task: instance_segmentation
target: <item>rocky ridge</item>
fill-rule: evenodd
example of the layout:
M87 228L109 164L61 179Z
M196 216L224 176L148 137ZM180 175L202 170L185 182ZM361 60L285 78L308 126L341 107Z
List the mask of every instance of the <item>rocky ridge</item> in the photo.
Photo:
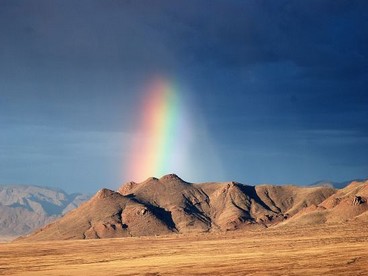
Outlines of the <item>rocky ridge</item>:
M37 229L67 213L69 211L77 207L83 202L89 199L89 196L82 194L69 194L59 189L45 187L26 185L2 185L0 188L0 239L5 240L14 238L18 236L27 234Z
M136 236L164 235L178 233L193 233L238 230L252 228L282 227L307 224L334 223L345 222L351 220L367 219L368 182L354 182L340 190L326 186L304 187L288 185L282 186L267 185L251 186L235 182L213 182L197 184L186 182L173 173L159 178L151 177L140 183L130 182L123 185L116 191L102 189L88 201L59 219L38 231L22 239L25 240L50 240L73 239L108 238Z

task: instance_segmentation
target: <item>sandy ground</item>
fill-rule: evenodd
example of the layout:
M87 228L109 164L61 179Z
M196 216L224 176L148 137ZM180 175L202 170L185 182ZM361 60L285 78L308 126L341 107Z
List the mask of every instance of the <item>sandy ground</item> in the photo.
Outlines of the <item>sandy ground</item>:
M0 275L7 275L368 275L368 224L347 224L342 225L307 227L295 229L279 229L258 230L239 232L228 232L219 234L177 235L158 237L126 238L122 239L88 240L29 243L6 243L0 244Z

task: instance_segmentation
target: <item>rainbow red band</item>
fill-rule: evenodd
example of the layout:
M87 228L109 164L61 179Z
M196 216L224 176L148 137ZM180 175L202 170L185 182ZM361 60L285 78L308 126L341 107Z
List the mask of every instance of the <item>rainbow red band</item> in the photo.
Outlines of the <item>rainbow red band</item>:
M177 172L183 164L185 155L185 149L187 144L188 130L183 106L183 102L178 91L173 84L161 79L155 79L149 86L145 94L144 103L141 109L142 112L139 124L138 135L133 144L126 176L131 180L141 180L150 176L161 176L168 173Z

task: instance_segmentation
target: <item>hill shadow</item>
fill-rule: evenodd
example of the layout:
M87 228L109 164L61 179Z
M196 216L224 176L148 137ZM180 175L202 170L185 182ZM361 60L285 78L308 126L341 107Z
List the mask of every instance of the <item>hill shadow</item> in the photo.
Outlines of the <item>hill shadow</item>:
M257 203L267 210L272 212L275 213L275 211L273 210L259 197L255 188L255 186L251 186L247 185L239 184L239 188L243 193L251 198Z

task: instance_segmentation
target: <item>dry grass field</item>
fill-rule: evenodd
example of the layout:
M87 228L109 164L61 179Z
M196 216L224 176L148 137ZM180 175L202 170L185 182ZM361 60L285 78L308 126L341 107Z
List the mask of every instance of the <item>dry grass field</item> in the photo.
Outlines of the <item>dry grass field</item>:
M6 243L0 244L0 275L7 275L368 275L368 224L349 223L337 225L296 228L277 228L265 230L259 230L193 235L176 235L153 237L67 241L61 241L30 243Z

